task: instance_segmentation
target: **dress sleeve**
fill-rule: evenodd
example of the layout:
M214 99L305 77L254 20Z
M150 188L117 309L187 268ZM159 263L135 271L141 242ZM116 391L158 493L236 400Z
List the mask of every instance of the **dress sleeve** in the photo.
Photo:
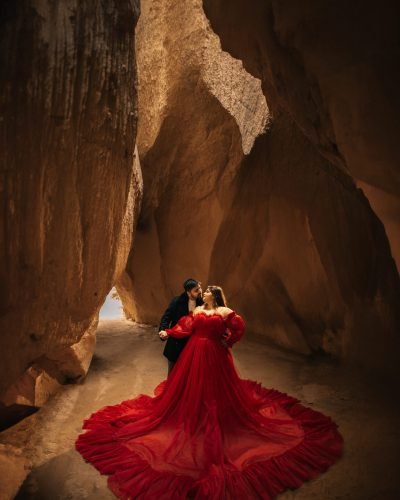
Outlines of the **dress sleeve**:
M177 338L184 338L189 336L193 333L193 328L194 318L192 313L188 314L190 315L186 315L180 318L177 324L172 328L165 330L170 337Z
M226 341L228 346L232 347L234 343L238 342L244 334L245 326L244 321L241 316L232 311L233 312L229 313L226 319L226 328L230 331L231 335Z

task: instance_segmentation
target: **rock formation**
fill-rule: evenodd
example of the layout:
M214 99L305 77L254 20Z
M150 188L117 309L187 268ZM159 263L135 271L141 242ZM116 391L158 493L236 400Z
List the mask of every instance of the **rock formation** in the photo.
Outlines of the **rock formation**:
M244 0L233 0L228 10L222 0L203 0L204 9L214 29L221 39L222 47L241 60L248 71L262 80L262 86L269 105L273 110L285 110L320 152L334 164L348 171L353 178L381 191L380 200L386 195L400 197L400 150L397 143L400 124L400 101L398 91L400 84L400 33L396 23L400 13L398 3L393 0L385 3L385 8L377 9L374 2L347 2L343 0L326 3L311 0L305 5L293 0L282 2L278 0L256 0L250 4ZM384 224L390 226L388 233L395 258L400 270L400 254L398 248L399 216L377 209ZM393 208L393 201L378 202L380 207L390 204Z
M93 322L85 332L80 341L68 347L55 351L46 354L34 361L32 365L7 389L2 399L7 408L12 407L12 411L16 413L16 405L21 405L32 406L37 408L42 406L47 402L48 398L56 392L62 384L81 381L88 371L96 343L96 331L98 323L98 317L95 317ZM3 408L3 413L7 410Z
M20 487L31 468L31 465L21 450L9 444L0 444L0 474L1 498L5 500L14 499L17 494Z
M250 6L242 0L232 0L229 9L219 0L144 0L142 17L137 30L139 98L137 103L134 31L139 12L138 2L78 4L76 0L57 2L26 0L14 4L6 2L1 6L0 63L1 154L0 187L4 200L1 220L0 323L0 401L7 405L39 406L59 384L84 376L91 358L97 314L110 288L115 284L129 318L155 324L171 297L181 291L181 282L190 275L225 286L230 305L244 314L249 332L271 339L277 344L301 353L322 352L384 371L395 369L399 351L400 301L399 277L392 255L400 262L398 201L400 185L397 133L399 126L397 6L392 2L378 12L369 1L359 6L341 1L322 6L315 0L301 6L295 1L257 0ZM135 153L137 110L139 110L138 149ZM144 198L133 244L133 237L144 188ZM205 17L203 7L224 48Z
M80 3L75 0L60 2L27 0L17 3L5 2L1 9L0 52L1 76L1 157L0 186L3 202L1 221L0 322L0 393L5 394L5 390L25 372L28 377L37 364L55 367L67 377L80 376L86 370L94 343L80 340L93 323L108 292L123 270L131 245L133 227L137 214L141 191L140 167L134 156L137 112L134 31L139 12L138 1ZM71 345L81 346L86 343L85 353L78 353ZM32 382L39 380L36 370ZM37 398L33 391L29 400Z
M338 358L382 370L394 367L399 351L399 340L396 333L400 323L399 310L399 279L383 226L372 210L367 199L351 178L322 157L286 115L275 117L268 132L257 139L252 151L242 164L237 179L231 207L226 213L214 246L210 275L213 281L225 284L231 302L243 312L251 332L269 337L276 343L299 352L327 352Z
M294 51L281 60L283 48L271 58L261 39L262 34L276 44L275 31L264 35L265 11L261 1L258 9L224 10L225 16L218 10L222 3L203 2L224 47L235 57L241 57L247 70L260 79L269 108L259 96L253 97L259 87L242 69L239 63L220 51L196 0L186 0L179 3L160 0L156 2L143 2L142 16L138 26L139 118L138 145L144 176L144 198L134 247L121 283L129 300L124 301L129 316L139 321L157 323L163 309L174 294L180 293L182 280L190 275L224 286L231 306L244 313L249 332L268 338L282 346L302 353L323 352L382 371L392 370L399 351L398 329L400 325L399 278L384 228L354 179L368 178L371 183L377 176L376 166L365 166L370 175L356 176L361 170L349 165L341 133L353 134L354 130L331 116L337 108L328 111L330 100L315 85L311 85ZM344 106L351 113L361 112L361 103L351 108L350 96ZM397 176L392 164L385 167L388 175ZM247 111L245 118L238 110L242 105ZM300 103L292 110L291 103L297 99ZM302 9L292 7L291 16Z
M156 322L170 297L179 288L187 275L196 274L206 277L213 245L224 211L229 203L230 187L244 154L249 152L256 137L265 128L269 114L259 81L244 71L242 64L221 51L218 38L210 29L199 1L187 0L178 3L171 0L142 1L142 11L137 30L137 44L139 99L138 147L143 172L145 192L140 220L137 229L134 248L129 258L126 272L116 286L123 301L126 315L142 322Z

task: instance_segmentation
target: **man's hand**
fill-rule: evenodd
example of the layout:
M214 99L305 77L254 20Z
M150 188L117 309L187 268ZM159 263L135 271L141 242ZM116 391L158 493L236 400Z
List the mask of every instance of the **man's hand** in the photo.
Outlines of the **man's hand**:
M159 333L159 335L160 339L164 341L165 340L168 338L168 335L166 331L165 330L161 330Z
M224 347L227 348L228 348L227 340L230 338L231 334L232 333L228 330L226 330L222 336L221 342Z

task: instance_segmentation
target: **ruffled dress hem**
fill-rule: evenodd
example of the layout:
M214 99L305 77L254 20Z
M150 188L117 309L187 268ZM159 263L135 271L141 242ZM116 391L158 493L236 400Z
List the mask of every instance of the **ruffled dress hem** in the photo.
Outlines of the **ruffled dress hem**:
M83 428L88 430L79 436L75 444L76 448L86 461L90 462L101 474L108 475L108 486L115 495L124 500L138 499L148 500L177 499L215 500L245 498L260 498L266 500L272 499L285 490L298 488L305 482L314 478L326 470L341 457L343 450L343 440L337 429L337 424L329 417L317 411L302 405L299 400L275 389L266 389L258 383L250 380L243 380L246 389L267 400L271 404L280 406L304 429L304 437L299 444L281 454L268 459L251 463L240 470L229 464L215 464L204 471L202 476L197 479L168 471L156 470L142 457L125 446L116 436L115 428L109 423L133 409L149 407L152 397L143 395L111 406L107 406L94 413L84 421ZM162 393L165 380L153 391L156 395Z

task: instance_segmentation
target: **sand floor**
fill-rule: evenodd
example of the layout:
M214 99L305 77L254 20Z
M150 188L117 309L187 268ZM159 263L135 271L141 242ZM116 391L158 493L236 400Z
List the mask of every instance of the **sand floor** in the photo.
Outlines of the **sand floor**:
M306 360L301 356L290 354L254 340L244 339L234 349L236 364L242 377L258 380L268 387L273 387L301 399L303 403L329 415L337 422L345 441L345 452L343 458L320 477L303 485L299 490L286 492L278 498L284 500L396 500L400 498L400 415L395 388L382 390L382 385L362 378L327 360L322 359ZM20 499L63 500L103 500L115 498L106 485L106 477L102 476L74 450L74 441L81 428L82 420L100 407L129 399L140 393L149 393L166 376L166 360L162 355L163 343L158 339L155 328L143 325L136 325L124 320L102 320L99 325L97 348L89 372L83 384L66 386L39 411L18 424L0 434L0 442L13 444L24 449L34 466L16 498Z

